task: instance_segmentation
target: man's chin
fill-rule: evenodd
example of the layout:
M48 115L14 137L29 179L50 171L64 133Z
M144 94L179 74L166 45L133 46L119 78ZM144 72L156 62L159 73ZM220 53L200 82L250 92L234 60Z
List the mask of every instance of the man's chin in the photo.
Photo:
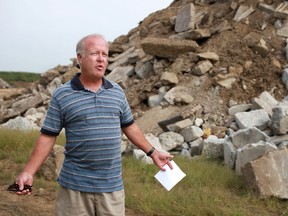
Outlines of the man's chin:
M103 77L105 73L105 71L101 71L97 70L94 72L95 76L99 77Z

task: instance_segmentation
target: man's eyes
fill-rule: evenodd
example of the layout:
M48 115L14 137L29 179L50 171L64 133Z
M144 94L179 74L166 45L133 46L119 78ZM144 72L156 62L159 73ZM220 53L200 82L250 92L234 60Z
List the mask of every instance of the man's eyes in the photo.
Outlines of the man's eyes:
M94 52L89 55L91 55L96 56L101 54L103 56L107 57L109 55L106 53L102 53Z

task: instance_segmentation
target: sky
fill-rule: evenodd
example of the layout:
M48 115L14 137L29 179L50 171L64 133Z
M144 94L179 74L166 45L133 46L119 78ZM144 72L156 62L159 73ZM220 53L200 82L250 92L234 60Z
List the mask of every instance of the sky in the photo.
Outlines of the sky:
M109 41L113 41L121 35L125 35L132 29L138 26L139 22L143 20L152 13L168 7L174 0L102 0L104 1L93 0L0 0L0 71L17 71L43 73L59 65L67 65L71 63L70 58L76 57L75 52L76 43L85 35L93 33L100 33Z

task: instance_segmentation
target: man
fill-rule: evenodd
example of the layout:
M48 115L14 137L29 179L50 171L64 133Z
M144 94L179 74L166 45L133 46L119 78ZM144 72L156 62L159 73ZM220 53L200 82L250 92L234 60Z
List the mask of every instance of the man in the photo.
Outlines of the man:
M121 146L121 130L131 141L148 155L160 169L166 171L163 167L167 163L172 170L171 155L157 151L146 139L132 118L132 114L123 91L116 83L106 80L104 75L108 62L108 53L109 47L102 35L92 34L81 39L76 46L76 51L81 73L76 74L74 78L57 89L53 94L42 128L29 161L16 181L20 190L17 194L22 195L31 194L30 190L23 190L25 185L32 185L33 177L52 149L57 136L64 127L66 139L65 152L65 157L58 181L60 188L57 196L55 213L59 216L70 215L125 215L125 198L122 177Z

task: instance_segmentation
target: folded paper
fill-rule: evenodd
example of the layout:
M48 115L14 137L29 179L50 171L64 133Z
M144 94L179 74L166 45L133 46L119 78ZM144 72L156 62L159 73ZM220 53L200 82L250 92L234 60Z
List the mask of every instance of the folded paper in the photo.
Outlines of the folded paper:
M167 164L163 167L167 170L165 171L160 170L154 177L161 183L166 190L170 191L177 183L183 179L186 175L177 165L174 161L171 161L171 163L173 167L173 169L170 169L170 168Z

